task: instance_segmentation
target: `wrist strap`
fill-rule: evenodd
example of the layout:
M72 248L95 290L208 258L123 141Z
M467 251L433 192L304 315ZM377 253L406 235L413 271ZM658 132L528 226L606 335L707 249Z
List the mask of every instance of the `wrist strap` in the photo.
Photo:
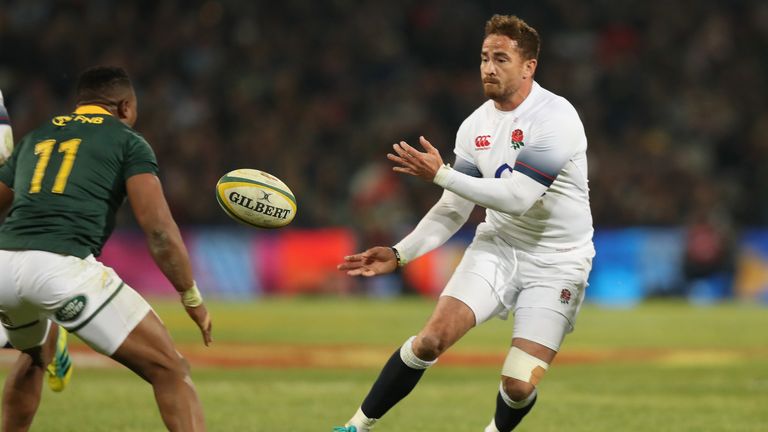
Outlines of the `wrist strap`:
M401 256L400 252L394 247L390 247L390 248L394 254L398 265L398 267L402 267L406 265L408 260L404 260Z
M182 304L186 307L196 307L200 306L203 302L202 297L198 288L196 282L193 281L192 287L181 293L181 300Z

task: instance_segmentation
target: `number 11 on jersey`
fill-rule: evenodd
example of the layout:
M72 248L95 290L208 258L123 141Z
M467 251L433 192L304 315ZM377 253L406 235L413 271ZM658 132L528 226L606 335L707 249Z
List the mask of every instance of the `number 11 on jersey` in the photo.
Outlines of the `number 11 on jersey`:
M52 193L63 194L67 181L72 169L81 140L82 139L70 139L59 144L58 153L64 153L63 160L56 176L52 190ZM44 140L35 145L34 152L38 157L38 161L35 167L31 181L29 192L30 194L39 193L41 189L41 185L54 148L56 144L56 140Z

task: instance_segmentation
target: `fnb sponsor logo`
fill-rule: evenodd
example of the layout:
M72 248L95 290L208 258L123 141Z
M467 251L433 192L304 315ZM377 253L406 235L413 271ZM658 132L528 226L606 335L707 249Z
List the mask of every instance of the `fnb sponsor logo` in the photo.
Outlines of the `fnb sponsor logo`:
M490 148L491 144L490 139L491 135L480 135L482 136L477 136L475 139L475 146L476 150L486 150Z

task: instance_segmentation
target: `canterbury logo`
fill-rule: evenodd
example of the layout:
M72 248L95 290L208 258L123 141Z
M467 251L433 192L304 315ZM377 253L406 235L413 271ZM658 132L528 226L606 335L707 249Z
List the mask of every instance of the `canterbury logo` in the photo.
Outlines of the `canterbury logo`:
M491 145L490 139L491 135L480 135L482 136L477 136L475 139L475 144L476 150L482 150L489 149Z

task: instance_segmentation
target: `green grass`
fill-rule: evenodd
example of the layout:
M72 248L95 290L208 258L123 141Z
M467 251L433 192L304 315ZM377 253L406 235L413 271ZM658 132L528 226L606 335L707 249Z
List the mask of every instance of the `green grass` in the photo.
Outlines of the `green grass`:
M587 306L582 312L575 332L567 340L562 352L662 352L660 356L623 357L617 362L555 364L543 379L540 401L518 431L674 431L768 431L768 310L752 306L730 305L696 309L680 303L659 303L628 310L605 310ZM342 423L354 412L378 373L378 367L305 369L196 367L193 372L211 431L330 431L331 426ZM382 364L390 351L419 329L431 311L432 302L415 299L386 302L326 298L320 299L269 300L255 303L211 303L216 341L221 345L230 343L307 346L350 345L380 349ZM71 386L62 395L46 391L32 431L163 431L149 386L123 369L88 368L78 364ZM444 432L481 431L492 415L499 367L454 367L437 364L408 398L393 409L375 430L379 432ZM494 320L474 330L453 349L458 352L505 353L511 333L511 322ZM169 303L154 304L180 345L197 344L200 338L178 305ZM7 365L0 367L0 376L7 372Z

